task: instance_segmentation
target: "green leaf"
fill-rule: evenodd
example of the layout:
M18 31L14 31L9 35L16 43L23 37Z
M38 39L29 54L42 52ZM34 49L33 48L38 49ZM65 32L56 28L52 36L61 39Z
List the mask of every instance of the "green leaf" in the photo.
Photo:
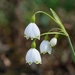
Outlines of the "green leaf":
M60 19L53 9L50 8L51 12L53 15L53 16L60 25L62 25L62 23Z

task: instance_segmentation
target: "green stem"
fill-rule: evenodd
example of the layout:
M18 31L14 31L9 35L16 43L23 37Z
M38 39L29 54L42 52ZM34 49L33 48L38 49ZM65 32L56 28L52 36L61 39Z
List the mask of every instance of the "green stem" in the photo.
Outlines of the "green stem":
M74 61L75 63L75 56L74 49L69 36L67 37L69 44L72 55Z
M35 16L37 13L42 13L48 16L49 17L60 27L63 33L60 33L60 32L47 32L47 33L44 33L39 36L47 35L47 34L61 34L61 35L65 35L67 38L68 39L69 45L70 46L70 50L71 50L72 56L75 63L75 53L74 53L74 49L69 36L62 23L59 23L59 21L58 22L56 18L54 18L50 15L47 13L43 11L39 11L34 14ZM52 13L54 13L54 15L56 15L56 13L51 9ZM59 18L58 19L59 19Z
M49 14L43 11L37 11L33 16L37 14L38 13L42 13L46 15L50 18L62 29L66 36L68 36L68 35L63 25L61 24L54 18Z
M40 35L41 36L49 34L56 34L65 35L65 34L58 32L47 32Z
M62 25L61 25L49 14L43 11L38 11L33 15L36 15L38 13L42 13L46 15L50 18L61 28L63 28Z

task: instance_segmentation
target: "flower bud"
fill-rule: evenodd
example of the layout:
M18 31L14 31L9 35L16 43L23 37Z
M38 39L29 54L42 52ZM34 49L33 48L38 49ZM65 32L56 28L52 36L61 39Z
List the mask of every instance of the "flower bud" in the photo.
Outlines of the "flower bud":
M50 46L53 47L57 44L57 37L56 39L55 37L51 39L50 42Z

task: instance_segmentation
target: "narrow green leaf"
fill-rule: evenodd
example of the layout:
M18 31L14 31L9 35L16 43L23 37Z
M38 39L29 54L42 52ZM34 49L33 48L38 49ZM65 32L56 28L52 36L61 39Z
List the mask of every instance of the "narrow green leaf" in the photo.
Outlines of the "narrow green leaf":
M63 24L62 23L60 19L53 9L50 8L51 12L53 15L53 16L59 24Z

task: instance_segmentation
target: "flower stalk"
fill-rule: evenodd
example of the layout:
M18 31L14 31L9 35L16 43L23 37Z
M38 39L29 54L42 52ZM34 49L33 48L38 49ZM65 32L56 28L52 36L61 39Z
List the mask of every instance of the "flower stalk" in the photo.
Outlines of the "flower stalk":
M70 48L72 54L72 58L73 58L75 64L75 54L74 49L69 36L67 37Z

